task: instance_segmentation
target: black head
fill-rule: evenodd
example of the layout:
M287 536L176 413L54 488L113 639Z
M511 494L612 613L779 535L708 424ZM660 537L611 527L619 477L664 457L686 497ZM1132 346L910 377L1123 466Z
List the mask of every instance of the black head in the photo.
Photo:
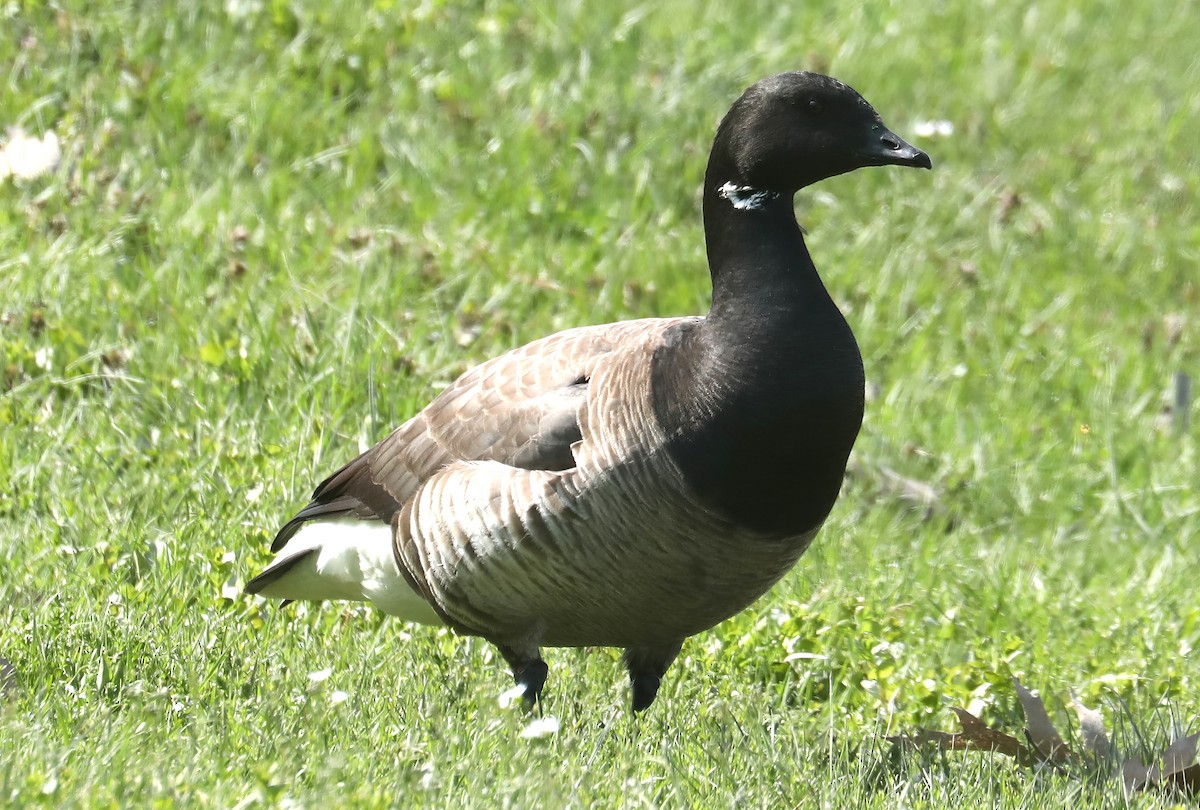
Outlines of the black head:
M872 106L858 92L832 77L806 72L789 72L766 78L747 89L722 120L713 149L709 181L717 187L726 182L787 195L817 181L866 166L893 165L932 168L929 156L890 132Z

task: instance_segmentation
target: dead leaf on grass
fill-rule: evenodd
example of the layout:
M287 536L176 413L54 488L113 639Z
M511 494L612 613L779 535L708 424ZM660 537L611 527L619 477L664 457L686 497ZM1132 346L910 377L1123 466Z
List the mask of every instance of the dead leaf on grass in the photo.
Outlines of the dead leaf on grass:
M1195 791L1200 785L1200 765L1196 765L1197 743L1200 738L1200 732L1176 740L1163 752L1161 763L1156 761L1147 774L1148 781L1156 785L1177 787L1178 789Z
M6 697L11 693L16 691L17 685L16 670L14 665L6 658L0 657L0 697Z
M1081 734L1085 748L1093 754L1097 760L1103 760L1108 756L1109 744L1102 716L1098 711L1090 709L1083 705L1072 691L1071 696L1071 705L1075 710L1080 723Z
M940 750L984 750L1002 753L1015 759L1019 765L1034 767L1049 762L1066 775L1080 777L1087 776L1113 777L1114 762L1110 755L1111 747L1101 712L1086 708L1072 692L1071 703L1079 718L1082 750L1092 753L1091 759L1075 754L1052 723L1042 699L1034 695L1014 677L1013 682L1026 717L1025 743L1006 733L988 726L976 716L962 709L953 709L962 727L958 734L919 728L914 735L895 735L887 738L893 744L915 746L931 743ZM1175 740L1148 766L1140 756L1127 757L1122 763L1120 777L1127 793L1152 790L1164 793L1176 792L1190 798L1200 797L1200 763L1196 762L1200 733L1195 733Z
M941 750L981 750L997 752L1014 758L1022 762L1030 757L1019 740L1001 731L987 726L982 720L963 709L953 708L962 730L956 733L927 729L919 729L915 735L897 735L886 738L895 744L904 744L918 746L931 743Z
M1033 748L1040 758L1059 764L1066 762L1073 754L1064 741L1050 719L1042 700L1027 689L1014 677L1013 682L1026 717L1027 724L1026 733Z

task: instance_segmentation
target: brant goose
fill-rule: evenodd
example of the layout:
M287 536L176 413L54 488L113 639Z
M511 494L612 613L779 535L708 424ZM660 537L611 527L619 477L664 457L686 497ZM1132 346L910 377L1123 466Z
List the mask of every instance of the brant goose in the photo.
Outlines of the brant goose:
M541 646L610 646L623 648L635 712L648 708L684 640L741 611L778 581L805 551L835 502L864 411L864 373L855 337L817 275L793 212L793 194L810 184L862 167L888 165L931 168L930 157L892 133L864 97L835 78L792 71L765 79L749 87L720 122L703 186L703 217L713 292L708 316L636 320L570 329L533 342L470 369L415 416L318 485L309 504L282 527L271 546L277 558L245 586L248 592L285 600L361 599L392 615L483 637L498 647L529 700L538 702L547 674Z

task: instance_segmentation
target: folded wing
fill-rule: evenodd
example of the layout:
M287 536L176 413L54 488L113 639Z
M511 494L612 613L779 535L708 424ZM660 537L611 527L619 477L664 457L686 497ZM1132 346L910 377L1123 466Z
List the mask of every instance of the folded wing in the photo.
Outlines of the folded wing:
M305 522L349 517L389 522L422 483L444 467L459 461L491 461L528 470L562 471L575 466L571 446L580 440L579 414L586 401L589 380L598 361L630 340L639 340L649 331L661 330L673 320L645 319L566 330L536 341L488 361L466 372L425 408L376 445L332 474L315 489L310 503L282 527L272 545L272 551L280 551Z

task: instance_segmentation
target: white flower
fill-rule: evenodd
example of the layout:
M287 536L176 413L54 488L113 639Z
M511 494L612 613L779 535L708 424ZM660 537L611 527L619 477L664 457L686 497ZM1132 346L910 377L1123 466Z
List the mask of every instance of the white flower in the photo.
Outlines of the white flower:
M44 346L38 348L35 352L34 362L37 367L43 370L50 370L52 366L54 353L53 347Z
M520 737L527 739L537 739L554 735L559 731L560 725L558 719L552 716L545 716L532 721L521 731Z
M349 697L347 692L340 690L336 690L329 694L328 700L330 704L336 705L346 701Z
M951 121L943 119L937 119L935 120L926 120L918 121L913 124L913 131L916 136L924 138L937 137L951 137L954 133L954 125Z
M240 20L248 18L257 14L262 10L262 3L257 0L226 0L225 5L225 10L229 17L235 20Z
M326 668L324 669L308 673L308 679L313 683L319 683L328 679L332 674L332 668Z
M33 179L53 169L61 158L61 146L57 134L52 131L46 133L42 138L30 137L21 128L11 128L8 132L6 141L0 149L0 181L11 174L15 179L24 180Z
M518 701L524 697L526 693L526 687L522 683L517 685L501 693L498 698L498 702L501 709L508 709Z
M1186 184L1182 177L1178 175L1169 173L1163 175L1160 179L1160 185L1163 190L1172 193L1179 192L1185 190Z

